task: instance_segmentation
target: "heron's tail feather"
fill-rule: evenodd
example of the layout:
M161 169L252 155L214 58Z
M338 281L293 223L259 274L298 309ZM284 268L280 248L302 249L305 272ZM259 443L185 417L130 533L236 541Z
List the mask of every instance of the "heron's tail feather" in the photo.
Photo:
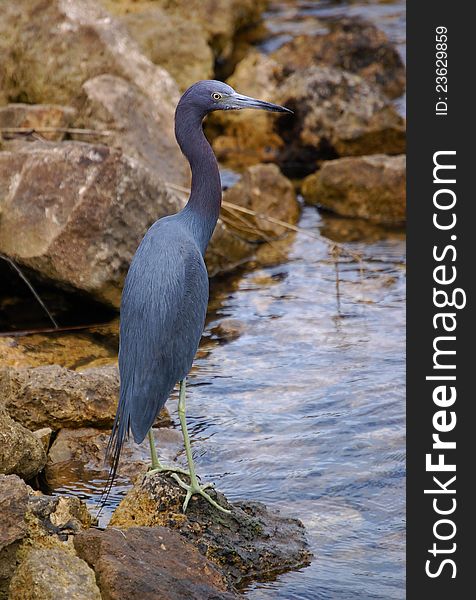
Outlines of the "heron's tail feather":
M101 496L100 507L97 517L99 515L106 504L116 477L123 445L129 435L131 418L126 399L122 393L121 395L117 411L112 428L111 433L106 450L105 459L106 464L110 464L110 468L106 484Z

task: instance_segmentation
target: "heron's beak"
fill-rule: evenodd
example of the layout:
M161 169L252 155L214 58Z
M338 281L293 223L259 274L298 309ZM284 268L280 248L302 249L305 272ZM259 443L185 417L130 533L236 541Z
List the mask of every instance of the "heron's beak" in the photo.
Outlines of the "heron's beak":
M226 108L238 110L247 108L252 109L256 109L274 112L280 112L294 114L291 110L282 106L274 104L236 93L226 98Z

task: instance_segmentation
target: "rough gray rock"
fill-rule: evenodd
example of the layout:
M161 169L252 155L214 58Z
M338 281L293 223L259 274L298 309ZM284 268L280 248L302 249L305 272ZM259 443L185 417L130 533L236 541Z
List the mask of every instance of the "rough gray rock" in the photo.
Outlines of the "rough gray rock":
M86 531L75 537L74 544L78 555L95 570L97 581L103 597L112 600L120 600L127 598L134 600L222 600L237 598L236 594L228 593L225 579L213 564L208 560L191 544L186 542L179 534L164 527L134 527L127 529L108 528L104 531L92 530Z
M405 156L374 155L339 159L323 163L321 169L304 180L301 190L306 201L311 204L318 204L343 216L364 218L374 223L398 225L404 223L406 218L406 179Z
M109 125L115 130L110 140L123 148L129 144L134 151L140 143L131 143L130 129L136 126L143 126L145 115L151 120L147 127L155 129L155 143L150 143L152 161L164 149L161 159L154 164L154 175L183 186L188 180L186 165L175 142L173 120L175 106L179 98L179 88L167 70L154 64L146 57L121 23L107 12L95 0L52 0L46 3L42 0L19 0L14 3L4 3L0 25L0 55L3 59L0 74L0 88L7 101L69 105L80 110L75 125L87 128L97 128L107 113ZM95 97L86 82L97 82L96 77L106 75L123 82L123 87L127 87L127 94L122 102L116 97L120 91L117 86L109 90L102 84ZM131 119L126 125L123 140L121 128L125 119ZM109 114L114 110L118 111L117 120ZM101 137L102 143L108 143L107 137ZM139 112L137 118L133 118L135 109Z
M31 479L41 471L45 465L46 461L46 453L42 443L32 432L10 418L4 408L0 404L0 473L7 475L15 474L27 480Z
M208 490L214 499L222 506L233 511L229 515L218 511L201 497L193 497L185 515L181 512L185 493L173 479L163 474L148 475L138 482L119 505L112 517L110 526L125 528L140 526L166 526L177 531L187 540L193 542L204 555L218 566L234 586L251 579L258 579L278 573L299 568L309 563L311 554L305 539L304 527L299 520L281 516L278 511L270 511L262 503L244 501L229 503L221 493Z

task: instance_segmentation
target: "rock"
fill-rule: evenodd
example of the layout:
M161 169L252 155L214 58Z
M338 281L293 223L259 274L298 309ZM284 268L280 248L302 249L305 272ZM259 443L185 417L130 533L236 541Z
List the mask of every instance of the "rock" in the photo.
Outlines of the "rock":
M119 378L117 366L113 365L85 369L81 371L75 371L55 365L32 368L5 368L0 371L0 395L1 401L11 416L25 427L36 428L40 426L49 427L56 431L63 428L98 427L110 428L114 419L118 400L119 386ZM169 423L168 412L164 408L158 418L157 424Z
M107 480L109 469L104 460L110 432L91 428L74 429L63 429L59 431L50 449L45 470L46 482L51 489L59 489L78 481ZM150 455L149 444L147 439L140 445L135 444L131 438L124 443L117 475L121 480L130 483L136 479L138 475L144 474L150 464ZM166 465L170 465L175 462L177 454L183 449L183 441L181 433L176 429L161 427L153 430L156 447L161 461Z
M68 549L72 552L72 548L68 541L69 537L91 526L91 518L84 504L77 498L44 496L34 491L15 475L0 475L0 509L2 516L2 525L0 529L0 598L6 598L10 580L16 568L30 548L59 548L63 551Z
M207 491L218 503L232 511L229 515L218 511L202 498L193 497L185 515L181 512L185 493L174 480L163 474L156 474L139 481L118 506L111 519L110 526L125 528L144 526L148 527L165 526L180 533L186 540L194 543L202 554L219 566L233 585L238 585L243 581L298 568L308 564L311 555L305 539L304 528L300 520L282 517L277 511L271 512L263 504L255 502L235 502L231 505L222 494L212 489Z
M41 471L45 465L46 461L46 453L42 443L32 432L10 418L5 409L0 406L0 473L8 475L15 474L27 480L31 479Z
M118 107L123 111L118 116L117 128L135 106L152 108L152 120L149 127L155 127L157 148L154 157L163 147L167 148L156 168L156 176L165 175L176 184L185 184L186 165L175 143L173 117L179 93L176 83L166 70L154 64L142 54L138 45L129 35L124 25L112 17L95 0L52 0L46 4L41 0L20 0L4 6L0 23L0 53L3 65L0 87L8 100L32 103L49 103L70 105L80 110L89 100L83 84L103 75L109 75L124 80L134 92L129 91L127 98L136 97L129 112L117 99L104 98L105 112ZM94 126L101 119L89 111L90 121L85 120L84 110L78 123L86 127ZM101 101L96 98L98 109L101 112Z
M0 372L0 396L8 412L20 423L29 428L48 427L57 430L66 427L77 427L94 426L111 427L117 404L119 382L117 367L113 366L86 370L82 372L76 372L56 365L33 368L5 369Z
M139 12L131 12L124 15L122 19L132 37L136 40L142 51L152 62L165 68L172 75L182 91L198 80L213 78L214 55L207 41L207 36L203 29L197 22L178 14L171 14L160 7L150 7Z
M27 534L28 528L25 518L28 506L29 492L29 487L18 477L14 475L6 476L0 474L0 512L2 516L2 521L0 529L0 598L6 598L9 582L14 572L17 562L16 556L22 541Z
M405 156L372 155L353 158L346 158L325 162L319 171L305 179L302 186L302 193L308 203L320 205L344 216L365 218L374 223L399 224L405 222L406 198Z
M117 360L118 340L118 318L111 322L97 327L91 327L84 331L79 330L74 334L61 332L57 334L49 333L39 333L26 336L0 336L0 362L3 366L18 367L32 367L56 364L75 370L114 364Z
M48 140L62 140L66 132L60 130L70 126L75 116L76 112L73 108L65 106L53 105L44 105L38 104L34 105L18 103L0 107L0 129L8 128L25 128L34 130L40 132L41 136ZM48 131L56 128L61 131ZM3 136L8 136L4 132Z
M48 453L49 448L51 440L51 436L53 432L51 428L47 427L42 428L32 432L35 437L40 441L46 453Z
M280 96L283 104L295 111L295 116L286 130L283 124L278 123L285 144L279 160L285 164L297 165L301 162L304 171L318 159L334 158L338 156L351 156L377 153L398 154L405 151L405 122L390 103L377 89L366 82L359 76L335 69L324 67L312 67L302 72L290 76L280 88Z
M255 252L255 245L243 239L230 228L220 219L214 231L206 253L206 264L209 277L228 272L248 262Z
M106 73L119 76L134 84L144 93L162 104L163 110L172 112L179 96L177 87L171 76L165 70L153 64L145 57L122 25L92 0L52 0L45 5L42 0L19 0L14 3L7 3L4 7L0 24L0 48L3 58L3 79L0 86L8 96L22 98L29 103L45 102L70 105L72 100L75 104L81 99L78 95L84 82L100 74Z
M73 600L101 600L101 595L95 580L94 571L81 559L69 552L58 548L39 548L30 550L15 573L10 583L9 600L57 600L61 598L67 598Z
M241 321L237 319L229 318L221 319L218 324L211 329L212 334L221 340L227 341L231 341L238 338L244 333L245 329L245 324Z
M89 293L97 299L118 307L123 283L131 258L147 229L158 217L177 211L181 202L167 190L163 183L137 161L116 150L104 146L73 142L64 142L60 144L35 142L25 144L15 151L0 153L0 252L11 258L21 265L26 265L43 277L62 285Z
M107 74L102 74L84 82L83 89L85 97L75 123L76 127L90 129L100 132L107 132L106 137L100 134L88 136L88 143L106 144L122 150L124 154L137 160L149 169L153 180L160 176L161 187L168 188L168 183L184 185L189 183L189 169L177 145L174 135L164 135L164 131L168 131L173 123L173 115L161 109L157 102L144 94L133 84L120 77ZM80 140L85 137L79 134L71 137Z
M220 160L229 165L240 166L266 161L277 162L283 169L285 173L300 176L314 170L318 160L379 152L398 154L405 151L405 122L387 98L373 85L356 75L334 68L313 66L286 77L282 65L272 58L253 52L238 65L234 74L228 81L234 88L247 95L256 96L286 106L294 111L295 115L277 116L263 111L257 114L244 111L234 114L222 113L213 117L209 131L214 138L213 147Z
M294 188L290 180L283 176L276 165L254 165L245 170L240 181L225 191L223 198L226 202L232 203L268 217L291 224L297 223L300 213L300 209ZM223 208L227 215L227 226L237 232L241 238L251 242L264 241L277 238L289 232L289 230L268 219L232 211Z
M401 96L405 90L405 67L397 50L389 41L385 33L369 21L353 17L325 19L322 24L329 28L328 32L314 35L300 35L285 43L270 56L283 66L285 76L314 66L327 66L341 69L359 75L370 83L375 85L385 94L391 98Z
M226 592L227 588L226 581L210 561L201 555L199 551L190 544L185 542L179 534L163 527L133 527L123 531L115 528L109 528L104 531L90 530L75 537L74 544L78 555L88 563L95 571L98 584L103 598L114 600L130 599L181 600L185 598L193 600L231 599L238 596Z

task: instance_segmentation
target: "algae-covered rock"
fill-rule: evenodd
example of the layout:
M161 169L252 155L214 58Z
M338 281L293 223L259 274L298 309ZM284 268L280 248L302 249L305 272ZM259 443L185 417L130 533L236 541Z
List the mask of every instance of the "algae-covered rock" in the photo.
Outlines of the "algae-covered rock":
M402 224L406 218L406 179L405 156L372 155L359 157L346 158L324 162L320 170L305 179L302 186L302 193L307 203L318 204L343 216L364 218L374 223L393 224Z
M188 543L177 533L163 527L133 527L128 529L109 528L104 531L94 530L85 531L75 537L74 544L78 555L94 569L102 597L112 600L121 600L125 598L132 600L185 600L231 600L238 596L228 592L226 580L216 567L199 552L192 544Z
M311 555L305 538L304 527L299 520L285 517L257 502L242 501L230 503L221 493L214 490L207 490L220 505L232 511L230 515L220 512L199 496L192 497L186 514L181 513L185 492L174 480L163 474L148 475L139 481L119 505L112 517L110 526L125 528L143 526L151 527L165 526L178 532L187 540L193 542L203 555L219 566L234 585L250 579L256 579L307 565Z
M27 480L32 478L42 470L46 462L46 453L42 443L33 433L12 419L10 417L4 408L0 404L0 473L7 475L15 474Z

